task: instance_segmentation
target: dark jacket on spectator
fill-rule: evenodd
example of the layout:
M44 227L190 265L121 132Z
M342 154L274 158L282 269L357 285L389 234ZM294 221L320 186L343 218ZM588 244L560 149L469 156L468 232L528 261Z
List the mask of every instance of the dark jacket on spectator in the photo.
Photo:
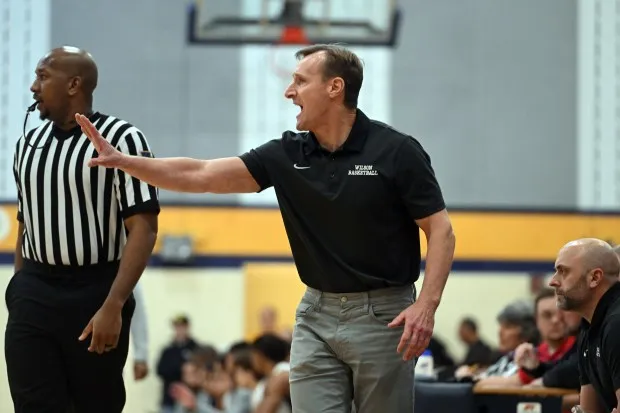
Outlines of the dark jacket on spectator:
M194 340L190 338L184 344L173 343L164 349L157 365L157 375L163 380L163 392L161 405L167 407L172 407L176 404L169 393L171 384L182 380L182 366L189 358L198 345Z

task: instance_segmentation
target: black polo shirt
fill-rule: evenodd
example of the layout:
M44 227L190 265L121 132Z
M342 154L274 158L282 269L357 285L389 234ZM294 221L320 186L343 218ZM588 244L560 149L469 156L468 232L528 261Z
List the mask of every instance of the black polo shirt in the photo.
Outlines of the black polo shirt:
M272 140L242 155L241 158L260 187L260 191L273 186L276 194L294 259L302 282L311 287L327 292L356 292L388 287L410 285L418 279L420 271L420 232L414 220L424 218L445 208L445 204L428 155L418 141L382 123L372 120L359 110L348 138L339 150L330 152L322 148L312 133L284 132L281 138Z
M579 356L579 366L580 382L582 386L591 384L594 388L607 412L613 410L618 404L615 393L620 387L620 283L615 283L602 297L597 305L593 315L591 324L584 321L580 339Z

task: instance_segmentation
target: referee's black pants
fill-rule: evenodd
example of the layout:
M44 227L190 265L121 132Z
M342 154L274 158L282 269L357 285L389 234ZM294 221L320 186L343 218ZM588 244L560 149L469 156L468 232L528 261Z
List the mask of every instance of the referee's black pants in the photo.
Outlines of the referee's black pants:
M118 262L94 266L77 268L41 265L27 260L22 269L10 281L5 294L8 316L5 334L5 354L10 390L16 413L122 413L126 399L125 389L122 375L128 352L130 323L135 307L133 295L126 303L122 311L122 327L117 349L101 354L87 351L92 335L82 342L77 339L105 300L118 270Z

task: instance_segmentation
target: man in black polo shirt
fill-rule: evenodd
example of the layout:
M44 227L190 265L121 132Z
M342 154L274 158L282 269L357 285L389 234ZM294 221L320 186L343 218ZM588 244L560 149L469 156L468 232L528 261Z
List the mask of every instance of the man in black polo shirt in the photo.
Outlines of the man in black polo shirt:
M620 273L620 260L610 245L602 240L594 239L583 239L570 242L561 249L556 260L556 271L550 282L550 286L555 287L558 306L564 310L578 312L584 319L579 342L579 372L581 385L580 398L580 407L587 413L610 412L620 406L620 284L618 280Z
M291 353L290 389L294 412L349 413L353 401L358 413L398 413L413 410L413 359L427 348L433 330L434 318L452 263L455 240L441 191L434 174L429 157L418 141L366 116L356 105L364 74L361 63L355 54L338 46L316 45L299 51L296 56L300 62L284 95L300 108L296 127L305 133L284 132L282 136L238 157L205 161L186 158L142 159L121 154L100 138L85 117L78 116L78 122L97 148L100 156L90 164L122 169L131 175L162 188L183 192L252 193L274 186L299 276L308 288L298 307ZM420 270L420 228L424 231L428 244L427 262L423 286L416 301L414 285Z

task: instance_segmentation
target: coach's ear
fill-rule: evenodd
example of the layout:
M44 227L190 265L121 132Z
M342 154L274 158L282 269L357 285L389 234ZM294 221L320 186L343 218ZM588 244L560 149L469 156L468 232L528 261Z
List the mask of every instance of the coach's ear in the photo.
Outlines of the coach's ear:
M330 96L332 99L338 96L339 95L344 93L345 85L344 79L340 77L336 77L332 79L331 80L328 85L328 92Z
M75 76L69 79L68 90L68 94L69 96L73 96L77 94L81 88L82 82L82 78L79 76Z

